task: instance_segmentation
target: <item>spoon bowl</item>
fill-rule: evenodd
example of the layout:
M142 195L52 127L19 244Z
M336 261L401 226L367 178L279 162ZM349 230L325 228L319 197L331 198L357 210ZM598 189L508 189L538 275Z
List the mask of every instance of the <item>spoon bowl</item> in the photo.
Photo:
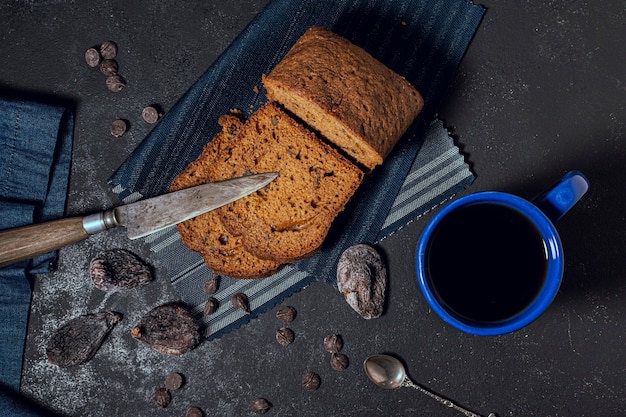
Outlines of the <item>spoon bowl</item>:
M364 370L369 379L377 385L386 389L395 389L401 387L407 376L405 369L401 362L396 358L392 356L381 354L369 356L364 362Z

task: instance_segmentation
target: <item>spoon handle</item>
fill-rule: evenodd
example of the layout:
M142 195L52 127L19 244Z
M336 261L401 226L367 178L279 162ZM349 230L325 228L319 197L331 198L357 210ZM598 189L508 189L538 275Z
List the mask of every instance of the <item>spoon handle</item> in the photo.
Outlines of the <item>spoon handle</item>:
M482 417L458 405L449 400L438 395L416 384L407 376L406 376L400 385L403 387L408 387L413 388L430 397L434 399L440 403L446 406L454 409L462 413L468 417ZM490 413L487 417L496 417L495 413Z

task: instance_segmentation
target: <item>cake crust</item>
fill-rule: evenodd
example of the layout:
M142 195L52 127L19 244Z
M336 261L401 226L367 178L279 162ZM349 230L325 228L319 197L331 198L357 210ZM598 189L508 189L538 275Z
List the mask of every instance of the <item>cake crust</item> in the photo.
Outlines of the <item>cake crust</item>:
M313 26L300 38L269 74L262 78L269 100L278 102L345 152L357 162L370 171L382 162L422 109L424 104L422 96L407 80L387 67L364 50L342 37L323 27Z

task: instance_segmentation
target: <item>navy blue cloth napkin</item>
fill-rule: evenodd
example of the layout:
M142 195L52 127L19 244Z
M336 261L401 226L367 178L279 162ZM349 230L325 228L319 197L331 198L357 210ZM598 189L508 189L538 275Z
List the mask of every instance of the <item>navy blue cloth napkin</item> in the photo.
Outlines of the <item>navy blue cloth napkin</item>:
M165 193L174 177L200 154L205 144L219 132L217 118L234 107L249 112L256 111L266 99L261 80L282 58L299 37L312 25L324 26L347 38L408 79L422 94L425 100L424 110L382 165L368 175L347 208L336 221L321 251L311 258L288 266L270 278L249 281L224 278L217 297L221 304L220 310L209 317L202 317L203 304L207 301L201 287L212 275L200 256L183 247L175 227L147 237L146 241L168 270L173 284L181 297L203 321L206 337L216 338L236 328L317 280L333 282L337 257L346 247L359 242L377 242L470 185L474 177L443 125L436 117L436 112L455 76L456 70L482 18L485 9L464 0L307 0L301 1L273 0L256 17L167 114L109 180L114 192L125 202ZM253 312L248 316L230 304L230 295L242 291L249 296Z
M0 95L0 230L61 218L64 214L71 160L73 133L73 114L63 107L18 100ZM47 273L54 264L57 253L52 252L32 260L22 262L0 269L0 415L31 415L21 407L21 399L16 395L19 390L22 366L22 359L31 299L30 275Z

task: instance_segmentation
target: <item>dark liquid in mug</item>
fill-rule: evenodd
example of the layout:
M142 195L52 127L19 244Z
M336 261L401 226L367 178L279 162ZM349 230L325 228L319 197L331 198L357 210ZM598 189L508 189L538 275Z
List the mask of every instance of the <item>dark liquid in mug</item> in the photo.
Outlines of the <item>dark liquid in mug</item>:
M460 208L448 214L436 227L427 250L426 267L435 292L448 308L461 318L485 322L498 322L511 318L528 307L541 289L547 273L548 260L543 240L538 230L524 215L506 206L490 203L475 203Z

